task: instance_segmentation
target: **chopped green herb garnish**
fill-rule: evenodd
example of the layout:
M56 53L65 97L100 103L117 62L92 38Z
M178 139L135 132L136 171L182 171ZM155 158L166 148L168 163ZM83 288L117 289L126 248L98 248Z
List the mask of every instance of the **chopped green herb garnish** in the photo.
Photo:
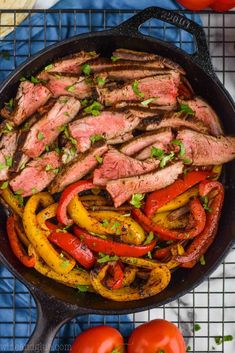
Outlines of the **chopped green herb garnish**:
M60 98L59 101L60 104L66 104L68 102L68 98Z
M21 195L17 195L16 193L15 197L18 201L20 207L23 207L24 203L24 200L22 196Z
M0 164L0 171L6 168L6 165L1 163Z
M98 141L106 139L102 136L103 135L97 134L95 135L90 136L90 140L92 144L93 144Z
M13 109L14 105L14 99L12 98L6 103L5 104L11 111Z
M9 60L10 58L10 52L7 50L3 50L1 51L0 52L0 57L1 57L6 60Z
M102 239L106 239L108 238L104 235L98 234L99 233L90 232L91 235L98 237Z
M54 170L53 168L53 173L56 174L58 174L61 170L61 168L55 168Z
M203 254L200 258L200 263L202 266L206 265L205 259Z
M10 182L6 181L2 183L0 189L4 190L5 189L8 187L9 183Z
M91 55L92 57L97 55L96 51L90 51L89 53L90 57Z
M113 55L112 57L111 55L111 60L114 62L118 61L119 59L120 61L120 57Z
M144 200L145 194L137 193L135 194L133 194L130 203L132 205L136 208L140 208L142 204L142 203L143 198Z
M44 69L44 71L47 71L52 69L53 68L53 64L51 64L47 65Z
M12 166L13 158L10 156L5 156L4 159L5 157L5 162L7 167L11 167Z
M147 244L151 243L154 238L154 233L151 231L146 238L145 243L144 241L143 245L147 245Z
M75 88L75 86L74 85L70 85L64 88L69 92L74 92Z
M29 123L27 122L23 125L22 130L23 132L24 130L24 132L29 130L30 128Z
M89 76L91 72L91 68L89 64L86 64L82 65L82 71L85 75Z
M55 147L55 152L59 155L61 151L59 147Z
M61 126L59 130L60 132L64 132L64 133L66 137L72 144L76 146L77 144L77 140L72 137L69 132L67 125L62 125L64 126Z
M201 328L201 326L200 325L196 323L194 326L194 331L196 332L200 330Z
M214 338L217 345L219 345L223 343L224 342L232 341L233 340L233 336L231 335L227 335L225 336L218 336Z
M151 148L151 156L152 158L155 157L158 159L161 159L163 156L165 152L161 149L157 148L153 146Z
M103 256L96 261L101 264L104 263L112 261L116 261L120 258L119 257L115 255L113 256L107 255L105 255ZM100 252L99 255L101 255Z
M20 195L24 192L22 191L24 190L20 189L16 191L15 192L16 195Z
M206 211L210 213L211 211L212 213L212 210L209 206L209 200L208 196L206 196L202 198L203 206L203 207Z
M111 229L111 230L116 231L120 228L121 224L119 223L121 222L115 221L112 226Z
M60 267L64 269L68 267L70 263L69 260L66 260L60 264Z
M149 107L147 106L154 101L154 98L150 98L141 102L141 105L145 107Z
M180 147L180 151L179 154L181 157L185 155L186 152L185 147L182 141L176 139L171 142L171 143Z
M105 219L104 219L102 223L103 228L104 227L107 227L109 224L109 220Z
M98 84L98 86L102 87L102 85L103 87L106 81L105 79L101 77L97 77L96 79Z
M45 148L46 152L49 152L50 150L49 146L46 146Z
M102 106L98 101L94 101L93 103L84 109L85 112L94 115L92 116L96 116L100 115L100 111L102 107Z
M70 117L70 114L67 112L65 112L64 115L68 117Z
M148 258L152 259L152 255L150 250L147 254Z
M112 350L111 353L124 353L124 347L120 346L121 347L117 347Z
M30 82L34 84L42 83L46 83L48 81L42 80L41 80L33 76L31 76Z
M47 164L45 168L45 171L49 171L53 169L54 168L50 165L52 164Z
M36 188L34 188L36 187L32 188L32 193L35 194L38 192Z
M187 165L187 164L191 164L192 162L189 158L185 158L183 161L183 163Z
M88 103L89 102L88 99L84 99L80 101L80 102L82 106L86 106Z
M172 160L173 159L175 155L174 152L169 152L171 153L164 155L166 156L163 156L160 162L160 168L164 168L168 162Z
M195 115L194 111L186 104L180 104L180 111L182 111L190 115Z
M103 163L103 158L97 155L96 157L95 157L98 163L101 164Z
M89 286L85 285L77 285L76 288L77 289L81 292L83 293L88 291L89 290Z
M44 134L40 131L39 130L37 137L38 140L40 141L44 139Z
M144 94L143 93L139 91L139 83L136 79L132 85L133 92L134 92L136 96L140 96L138 97L144 98Z

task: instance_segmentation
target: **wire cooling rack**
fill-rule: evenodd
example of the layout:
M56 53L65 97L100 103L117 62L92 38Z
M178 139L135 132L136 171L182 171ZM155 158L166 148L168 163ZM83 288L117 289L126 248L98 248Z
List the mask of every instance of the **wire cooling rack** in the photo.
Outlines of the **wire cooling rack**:
M185 337L189 351L200 353L218 352L235 353L235 340L217 344L214 337L221 336L235 335L235 247L210 278L199 286L193 291L173 302L162 307L133 315L117 317L115 323L113 317L93 316L84 316L73 320L62 327L53 343L52 352L66 352L75 335L80 332L80 325L83 329L93 326L106 323L119 328L126 337L134 327L142 323L155 318L164 318L170 320L179 325ZM0 22L0 33L7 26L13 30L8 41L11 47L10 55L14 57L13 64L9 62L9 67L4 66L5 72L10 72L23 61L40 49L62 39L66 36L69 36L90 31L108 29L130 17L138 11L116 10L39 10L23 11L18 10L9 12L12 17L12 22L7 25ZM35 327L36 311L34 300L26 289L5 269L1 266L0 291L0 352L20 352ZM235 98L235 50L234 46L235 32L235 11L228 14L216 14L204 11L201 15L215 69L222 82ZM168 32L173 30L172 26L163 23L157 28L152 19L141 27L145 34L153 34L156 28L163 39L167 39ZM24 31L24 36L15 31L17 15L23 12L28 15L22 27ZM187 42L181 34L174 43L184 49ZM52 23L47 21L47 17L52 13L56 13L56 20ZM57 38L53 39L47 34L50 29L56 30ZM34 13L40 14L40 20L32 25ZM66 13L72 13L69 23L63 20ZM86 20L86 26L81 25L81 18ZM35 30L41 35L34 39ZM7 40L0 37L0 44ZM26 49L22 49L22 44L27 44ZM2 69L0 56L0 75ZM181 13L190 14L187 10ZM25 27L28 31L25 37ZM0 15L5 12L0 10Z

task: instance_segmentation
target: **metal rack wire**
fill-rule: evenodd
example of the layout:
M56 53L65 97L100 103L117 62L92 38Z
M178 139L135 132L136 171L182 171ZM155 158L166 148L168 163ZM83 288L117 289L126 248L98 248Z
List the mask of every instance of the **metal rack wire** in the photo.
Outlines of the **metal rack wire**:
M119 328L127 336L134 327L144 322L158 317L170 320L179 325L192 352L199 353L218 352L235 353L235 341L218 344L214 341L216 336L234 335L235 331L234 327L235 321L235 279L234 275L235 263L235 247L210 278L194 290L178 300L159 308L141 313L130 315L131 324L125 316L119 316L114 323L110 317L96 316L86 316L75 319L63 326L53 343L53 352L65 352L68 348L75 335L79 332L79 325L84 329L99 324L107 323ZM45 47L68 36L89 31L108 29L120 23L138 11L122 10L37 10L24 11L28 15L21 28L27 29L27 37L21 38L19 30L17 36L15 31L17 15L21 10L11 11L13 32L7 40L3 38L1 42L8 41L12 48L9 54L14 56L13 65L3 69L10 73L13 69L41 48ZM35 324L36 312L34 301L26 288L22 289L18 282L6 269L2 269L0 280L0 343L1 351L14 352L21 351L33 330ZM222 82L235 98L235 66L234 62L235 54L234 42L235 26L235 11L228 14L215 14L204 11L201 15L215 69ZM167 39L167 32L177 29L164 23L157 27L151 19L141 28L146 34L154 34L155 29L162 30L161 35L163 39ZM180 39L173 43L183 48L187 43L180 34ZM57 34L56 41L48 36L48 29L54 29ZM35 13L41 14L38 22L32 25L32 20ZM52 24L47 17L52 13L56 13L56 19ZM86 18L86 26L80 24L80 17ZM65 14L71 14L69 23L65 19ZM27 51L22 50L22 44L27 44ZM195 323L200 326L200 330L195 330ZM40 33L34 40L35 30ZM0 22L0 29L6 26ZM0 75L2 70L0 57ZM0 10L0 15L7 11ZM188 11L180 11L189 15Z

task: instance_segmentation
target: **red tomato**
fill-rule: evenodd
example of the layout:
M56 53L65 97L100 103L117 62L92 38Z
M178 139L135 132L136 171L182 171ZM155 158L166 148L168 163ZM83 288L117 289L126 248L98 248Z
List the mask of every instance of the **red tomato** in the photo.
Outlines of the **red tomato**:
M165 320L157 319L144 324L136 328L131 335L128 341L128 353L158 353L162 352L169 353L185 353L186 351L185 343L182 335L179 329L172 323Z
M99 326L87 330L82 333L78 336L76 338L72 345L71 350L70 348L70 353L122 353L124 348L124 343L122 335L116 329L109 326Z
M179 3L188 9L193 10L201 10L207 7L212 4L215 0L177 0Z
M234 7L235 7L235 0L216 0L210 7L216 11L226 11Z

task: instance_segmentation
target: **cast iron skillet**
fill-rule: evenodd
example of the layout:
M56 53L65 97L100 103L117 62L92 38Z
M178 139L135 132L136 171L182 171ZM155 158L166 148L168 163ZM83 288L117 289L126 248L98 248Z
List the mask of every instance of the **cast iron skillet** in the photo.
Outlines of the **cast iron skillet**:
M196 93L205 98L213 107L221 118L226 134L235 134L235 107L231 98L216 77L211 62L203 29L195 23L173 11L152 7L141 12L112 30L87 34L74 37L45 49L30 59L11 74L0 88L0 103L6 101L16 93L20 77L34 74L56 59L81 50L95 50L105 56L110 57L114 49L119 47L156 53L169 58L180 64L187 71L187 76ZM22 266L12 253L7 238L5 230L6 215L2 206L0 209L0 235L1 239L0 260L30 291L36 300L38 311L38 319L36 328L29 342L26 346L24 352L41 352L46 353L50 351L50 347L55 334L61 325L75 316L85 314L121 314L140 311L162 305L183 295L201 283L220 263L232 244L235 225L235 191L234 187L235 173L235 161L225 166L224 178L226 187L225 202L217 236L206 257L206 266L198 265L190 270L180 269L174 272L169 286L162 292L156 296L138 301L123 303L112 302L94 294L76 294L75 290L59 284L41 275L35 271ZM150 18L157 18L172 24L191 33L194 37L197 45L197 52L193 55L189 55L174 46L162 41L143 35L139 32L139 26Z

